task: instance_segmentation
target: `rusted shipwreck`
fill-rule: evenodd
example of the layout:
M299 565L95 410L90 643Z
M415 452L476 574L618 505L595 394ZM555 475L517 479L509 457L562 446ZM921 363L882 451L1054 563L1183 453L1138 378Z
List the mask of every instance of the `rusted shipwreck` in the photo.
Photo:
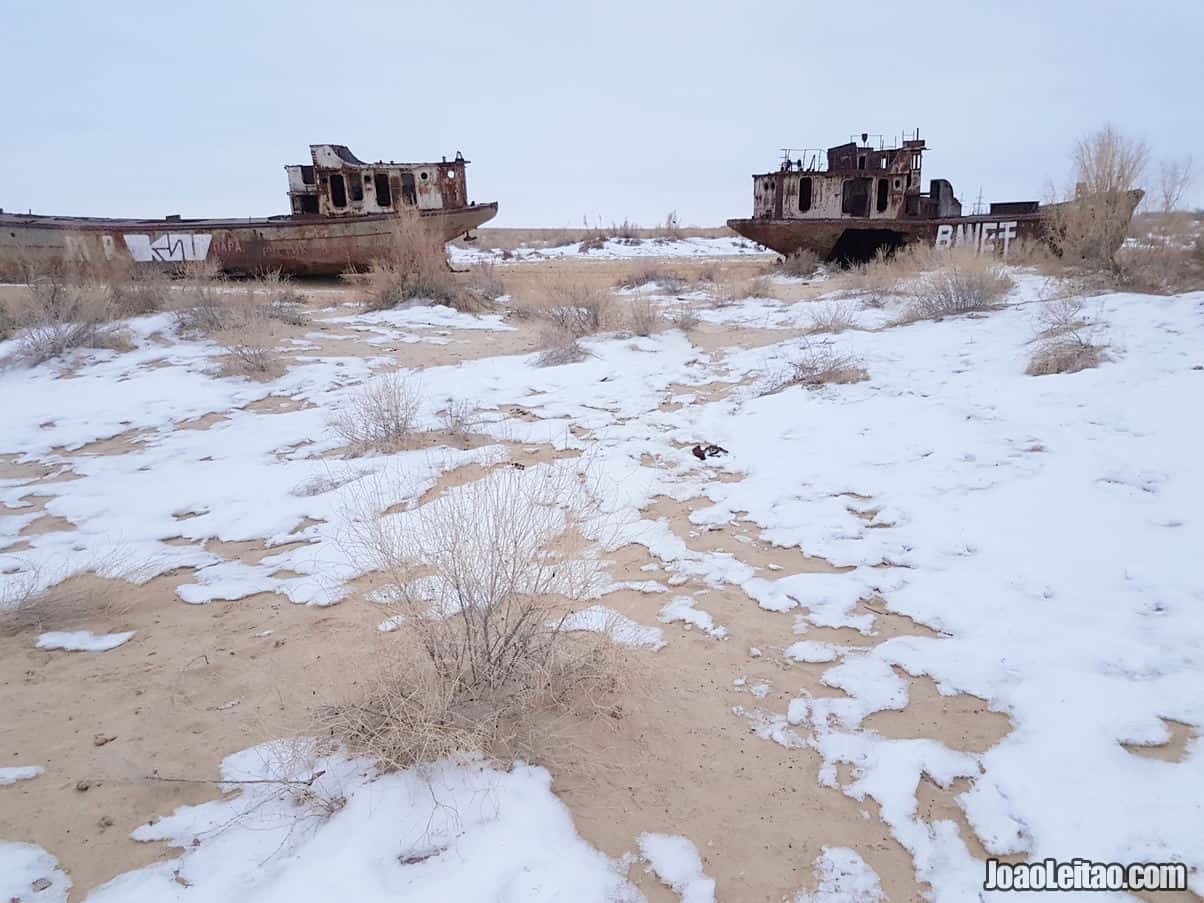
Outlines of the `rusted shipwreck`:
M827 150L785 148L777 171L753 175L753 217L728 220L728 226L740 234L785 256L810 250L824 261L846 263L866 261L882 250L890 253L907 244L920 243L935 247L960 246L1006 254L1017 240L1044 240L1061 204L1043 205L1034 200L993 203L966 216L949 180L931 179L927 193L921 189L922 158L927 146L918 131L888 146L880 135L874 144L868 132ZM1130 218L1143 193L1131 190L1120 199L1120 206Z
M387 251L396 229L416 220L398 214L414 210L421 223L446 242L494 218L498 203L469 203L464 158L459 152L453 159L427 163L363 162L340 144L310 145L311 163L286 166L291 213L253 219L184 219L176 215L160 219L116 219L0 213L0 269L52 265L63 260L90 263L118 260L176 268L191 262L211 261L226 272L255 274L277 270L289 275L330 275L364 267Z

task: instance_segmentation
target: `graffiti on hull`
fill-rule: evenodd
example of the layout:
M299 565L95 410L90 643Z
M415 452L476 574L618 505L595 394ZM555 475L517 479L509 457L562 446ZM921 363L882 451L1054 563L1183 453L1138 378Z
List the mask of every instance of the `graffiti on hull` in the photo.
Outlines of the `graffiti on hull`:
M1014 221L996 223L992 222L953 225L943 224L938 226L934 244L937 248L954 246L959 247L968 246L979 252L986 250L992 250L997 239L1001 244L1003 257L1007 255L1010 243L1016 236L1018 223Z
M132 258L137 262L179 262L202 261L207 258L212 236L204 233L163 233L154 236L143 234L124 234L123 238Z

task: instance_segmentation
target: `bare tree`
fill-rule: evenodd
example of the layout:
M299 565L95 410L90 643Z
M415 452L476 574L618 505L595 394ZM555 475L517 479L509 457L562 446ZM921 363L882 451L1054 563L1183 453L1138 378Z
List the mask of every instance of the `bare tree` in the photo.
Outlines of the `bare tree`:
M1170 213L1178 209L1193 179L1193 161L1191 155L1178 159L1161 161L1158 187L1159 191L1158 198L1161 212Z

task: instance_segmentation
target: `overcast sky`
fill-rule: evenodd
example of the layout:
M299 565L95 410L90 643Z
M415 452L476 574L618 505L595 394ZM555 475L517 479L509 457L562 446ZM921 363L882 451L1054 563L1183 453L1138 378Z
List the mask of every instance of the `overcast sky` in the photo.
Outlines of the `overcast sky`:
M650 226L675 208L683 222L707 225L751 213L751 173L774 169L782 146L828 146L863 131L891 136L918 127L929 143L924 178L949 177L962 200L1040 199L1051 179L1064 182L1072 139L1108 121L1149 144L1155 161L1204 146L1204 0L913 0L857 3L612 0L608 2L303 2L299 0L124 2L120 0L0 0L0 208L89 215L253 216L287 212L285 163L307 162L310 142L346 143L362 159L428 160L465 152L472 200L501 202L500 226L560 226L628 219ZM1204 154L1200 151L1191 202L1204 207Z

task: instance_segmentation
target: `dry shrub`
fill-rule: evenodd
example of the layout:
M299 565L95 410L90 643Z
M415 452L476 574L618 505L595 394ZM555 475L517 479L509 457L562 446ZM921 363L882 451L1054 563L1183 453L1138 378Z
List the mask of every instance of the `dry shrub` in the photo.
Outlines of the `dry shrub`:
M1094 344L1086 334L1080 331L1070 331L1039 343L1031 358L1026 370L1027 374L1032 376L1049 375L1059 373L1072 373L1098 366L1105 356L1104 346Z
M506 294L504 282L497 273L496 265L491 261L480 261L472 267L468 283L470 292L482 299L489 301L493 301Z
M871 260L850 267L843 278L850 291L861 296L863 305L868 308L882 308L890 298L900 293L903 279L910 274L910 267L905 265L903 257L898 253L891 255L880 248Z
M808 277L814 274L818 269L820 262L818 255L814 251L807 249L801 249L781 259L777 265L778 272L784 275L794 277Z
M16 360L31 366L60 356L76 348L95 348L124 349L129 347L127 335L114 320L118 315L112 287L102 282L59 271L51 271L32 276L23 297L16 299L8 310L11 331L17 342Z
M673 327L688 332L698 327L701 321L699 316L691 306L683 304L674 309L669 317L669 321Z
M675 294L685 290L689 284L686 279L655 264L641 264L626 275L617 280L615 284L617 288L626 289L637 289L649 284L656 284L663 290L669 293Z
M65 578L48 587L35 569L6 576L3 591L0 595L0 636L12 636L27 632L42 632L82 627L97 619L118 617L127 610L121 591L121 584L115 580L119 572L111 563L95 567L96 573L82 574Z
M901 322L910 322L925 319L936 319L968 313L998 309L1014 284L1003 268L991 256L968 253L948 253L945 265L922 275L910 291L912 299L905 310Z
M637 336L648 336L661 331L665 328L665 322L657 305L649 299L642 297L636 297L631 300L626 310L626 324L628 329Z
M615 325L614 300L606 289L583 282L564 278L549 281L543 288L537 301L533 304L524 305L523 315L531 316L545 321L556 329L574 338L578 338L599 333Z
M557 366L580 362L590 355L574 336L561 330L549 329L541 333L540 344L545 348L537 357L535 363L539 367Z
M444 430L454 438L463 438L474 432L481 420L480 408L469 399L461 399L449 398L440 416Z
M370 380L348 396L336 410L329 424L335 433L347 443L354 455L371 451L386 451L404 446L415 433L417 416L421 407L421 393L419 387L401 374L394 372Z
M550 740L564 720L614 715L622 671L616 650L604 634L566 630L566 620L576 602L590 597L599 587L600 565L584 537L597 534L600 523L598 507L575 472L554 466L520 470L504 468L401 515L379 516L381 500L370 495L356 504L349 521L352 553L381 575L401 627L388 637L389 647L350 698L322 708L317 714L322 733L344 742L352 753L370 756L388 767L402 769L466 752L508 763L516 758L547 763L563 746Z
M1026 374L1034 376L1076 372L1096 367L1106 356L1106 344L1095 341L1102 325L1088 314L1081 299L1072 297L1048 302L1038 313L1036 324L1036 348L1026 369Z
M1141 292L1171 294L1204 288L1204 255L1200 239L1194 237L1185 218L1176 218L1165 223L1156 231L1139 239L1132 239L1115 254L1114 282L1118 287Z
M812 323L807 332L812 333L837 333L856 328L857 324L852 315L848 306L837 303L815 304L811 310Z
M726 306L750 298L776 299L777 297L772 281L766 276L757 276L750 278L730 281L718 286L712 302L717 306Z
M827 384L847 384L867 380L869 376L860 359L851 353L839 350L829 341L814 342L804 341L798 352L783 371L772 377L762 391L763 395L773 394L793 385L800 385L809 389L815 389Z
M1077 140L1072 153L1074 189L1062 203L1048 207L1047 236L1055 252L1067 262L1090 269L1113 270L1115 254L1125 239L1135 208L1142 198L1137 183L1145 170L1149 154L1145 144L1125 137L1109 124L1098 131Z
M419 212L411 208L402 208L392 223L387 246L379 258L364 272L344 274L344 279L362 290L364 307L369 310L385 310L408 301L422 300L445 304L458 309L476 310L480 301L463 291L457 283L448 264L444 242L423 220Z
M251 376L269 376L278 370L278 360L276 352L277 336L266 306L250 303L227 309L227 326L212 334L212 338L230 354L233 372Z

